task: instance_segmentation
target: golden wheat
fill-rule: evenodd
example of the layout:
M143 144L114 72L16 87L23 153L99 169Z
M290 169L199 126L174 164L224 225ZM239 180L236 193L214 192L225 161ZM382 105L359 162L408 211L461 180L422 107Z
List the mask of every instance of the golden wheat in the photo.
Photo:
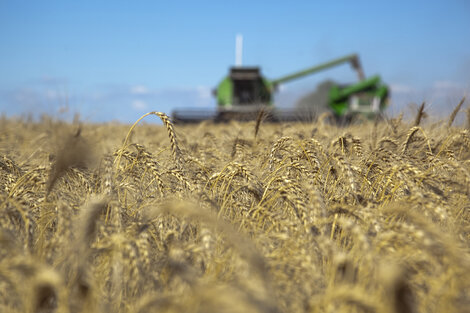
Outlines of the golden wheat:
M81 124L79 128L48 118L36 123L4 119L0 127L0 312L92 312L377 312L381 313L416 312L467 312L469 307L470 235L470 136L467 129L454 124L455 116L463 104L462 100L447 120L433 125L426 123L423 104L414 121L406 123L401 116L387 120L364 121L361 125L338 126L329 124L324 115L317 123L262 124L266 112L259 112L257 122L218 124L207 122L197 126L173 125L166 114L156 111L145 114L131 126L115 124ZM137 125L148 115L158 116L163 125Z

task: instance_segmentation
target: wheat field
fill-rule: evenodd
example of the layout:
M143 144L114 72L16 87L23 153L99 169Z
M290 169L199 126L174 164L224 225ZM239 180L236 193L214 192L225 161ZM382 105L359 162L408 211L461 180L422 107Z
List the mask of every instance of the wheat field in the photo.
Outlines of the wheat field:
M452 125L456 113L439 122L423 124L421 111L413 121L405 121L400 117L344 127L333 125L321 118L313 123L268 124L261 121L223 124L173 125L165 113L151 112L131 126L122 124L70 124L44 117L38 122L1 118L0 128L0 312L92 312L382 312L386 313L435 312L470 312L470 134L467 127ZM150 122L155 120L163 122L163 127Z

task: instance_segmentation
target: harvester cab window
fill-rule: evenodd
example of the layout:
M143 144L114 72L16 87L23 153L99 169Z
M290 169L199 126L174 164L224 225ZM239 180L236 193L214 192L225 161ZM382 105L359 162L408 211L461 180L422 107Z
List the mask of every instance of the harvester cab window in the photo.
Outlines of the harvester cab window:
M251 104L255 102L256 101L255 97L256 93L256 81L246 80L234 80L234 99L235 105L242 105Z
M233 105L248 105L261 102L265 99L260 99L260 90L262 81L259 68L255 67L235 67L231 69L230 76L232 80L233 84Z

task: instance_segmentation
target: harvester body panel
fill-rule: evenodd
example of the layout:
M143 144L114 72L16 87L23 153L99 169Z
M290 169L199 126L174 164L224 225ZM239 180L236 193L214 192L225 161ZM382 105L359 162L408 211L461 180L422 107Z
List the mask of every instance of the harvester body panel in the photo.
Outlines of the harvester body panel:
M233 83L229 76L226 76L218 86L217 91L216 89L217 102L219 107L227 107L232 105L233 93Z

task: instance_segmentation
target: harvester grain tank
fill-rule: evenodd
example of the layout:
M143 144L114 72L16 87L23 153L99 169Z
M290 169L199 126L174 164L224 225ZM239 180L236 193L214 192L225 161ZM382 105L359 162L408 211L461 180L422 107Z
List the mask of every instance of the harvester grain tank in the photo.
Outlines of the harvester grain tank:
M381 81L379 76L374 76L366 79L357 54L351 54L272 80L267 79L262 75L259 67L233 66L228 74L219 84L214 92L217 98L217 110L212 117L215 121L225 121L233 119L240 120L255 120L261 108L267 113L270 121L310 121L313 117L312 112L318 112L314 106L321 106L329 108L338 119L349 118L356 115L374 116L382 111L386 106L388 95L388 88ZM334 85L329 89L327 103L314 103L311 108L307 107L302 108L284 109L276 108L273 104L273 95L279 85L297 79L343 64L349 62L358 75L358 83L344 86ZM192 111L177 110L173 112L173 117L176 122L197 122L210 118L210 114L198 110Z

